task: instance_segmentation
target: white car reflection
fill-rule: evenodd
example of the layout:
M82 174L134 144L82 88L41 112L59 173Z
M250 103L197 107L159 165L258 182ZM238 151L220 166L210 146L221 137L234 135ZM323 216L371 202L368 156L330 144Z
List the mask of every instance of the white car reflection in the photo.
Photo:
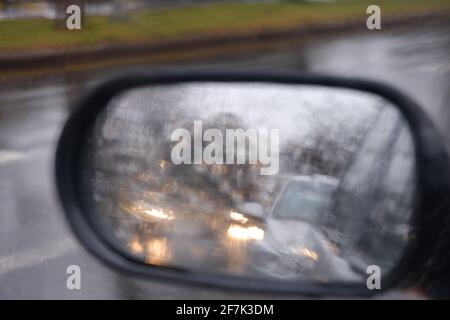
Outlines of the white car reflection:
M356 281L361 279L361 274L357 273L344 258L340 257L340 252L336 245L323 234L323 222L326 214L332 214L330 210L334 193L339 184L338 180L330 176L314 175L312 176L299 176L292 178L280 193L269 216L265 218L265 235L263 240L258 243L255 252L259 258L254 267L261 272L268 273L272 276L289 278L303 276L325 282L330 280L349 281ZM263 256L260 252L265 251Z

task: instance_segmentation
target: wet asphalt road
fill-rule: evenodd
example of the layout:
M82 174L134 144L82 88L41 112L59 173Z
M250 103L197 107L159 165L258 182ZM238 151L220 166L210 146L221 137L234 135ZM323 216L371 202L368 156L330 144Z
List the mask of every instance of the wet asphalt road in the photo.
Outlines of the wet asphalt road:
M144 281L119 274L105 267L91 256L79 245L66 224L56 195L53 174L55 144L62 126L70 111L69 105L98 80L124 70L116 68L112 71L100 71L75 76L57 77L35 81L14 82L0 88L0 299L51 298L63 299L146 298L257 298L262 296L164 283L157 281ZM425 25L415 27L409 26L387 31L339 34L308 39L292 39L263 51L224 57L190 64L189 68L199 69L231 67L243 70L305 70L344 76L355 76L383 81L404 90L422 105L444 136L450 147L450 62L450 26ZM72 264L80 265L82 273L82 290L66 290L66 267ZM167 68L186 68L188 65L172 65ZM126 69L140 69L141 65Z

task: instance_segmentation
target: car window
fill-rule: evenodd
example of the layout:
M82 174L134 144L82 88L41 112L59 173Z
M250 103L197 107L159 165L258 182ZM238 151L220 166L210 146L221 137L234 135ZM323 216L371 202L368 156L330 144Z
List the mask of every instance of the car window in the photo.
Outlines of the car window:
M272 217L276 219L295 219L308 221L314 223L318 222L323 212L325 211L329 204L329 200L332 189L324 186L311 186L306 183L290 182L275 205L273 212Z

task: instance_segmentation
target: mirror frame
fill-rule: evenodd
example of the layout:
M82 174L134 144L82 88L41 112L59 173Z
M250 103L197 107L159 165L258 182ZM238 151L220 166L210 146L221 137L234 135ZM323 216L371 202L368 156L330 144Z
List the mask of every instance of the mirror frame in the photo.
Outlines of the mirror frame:
M415 102L392 87L372 81L308 74L281 73L229 72L192 72L147 72L128 74L103 82L82 98L65 124L58 142L55 161L56 184L62 205L69 224L81 243L96 257L118 270L135 276L223 288L242 291L311 296L345 296L349 297L368 296L386 291L393 287L406 287L410 285L427 283L437 278L450 263L447 258L442 258L449 252L450 218L450 173L449 158L443 141L427 116ZM262 279L251 279L241 276L198 272L168 267L159 267L144 264L118 250L109 240L109 236L97 226L89 211L84 209L79 196L78 176L77 171L82 145L97 116L108 104L112 98L123 91L145 86L184 83L191 82L232 82L316 85L328 87L353 89L373 93L383 97L397 107L407 122L414 140L416 163L418 174L418 193L420 197L412 217L413 236L398 264L386 275L382 275L381 290L369 290L365 282L356 284L342 282L318 283L290 280Z

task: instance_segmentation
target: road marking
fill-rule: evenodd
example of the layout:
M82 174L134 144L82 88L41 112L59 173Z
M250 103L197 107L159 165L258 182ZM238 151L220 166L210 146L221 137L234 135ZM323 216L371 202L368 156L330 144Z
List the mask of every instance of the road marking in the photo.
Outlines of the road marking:
M68 237L61 240L59 239L42 247L25 250L12 255L0 257L0 275L4 274L24 268L35 266L49 260L64 255L74 250L78 247L73 239Z
M3 164L10 162L20 161L26 158L27 156L24 152L9 150L0 150L0 165Z

